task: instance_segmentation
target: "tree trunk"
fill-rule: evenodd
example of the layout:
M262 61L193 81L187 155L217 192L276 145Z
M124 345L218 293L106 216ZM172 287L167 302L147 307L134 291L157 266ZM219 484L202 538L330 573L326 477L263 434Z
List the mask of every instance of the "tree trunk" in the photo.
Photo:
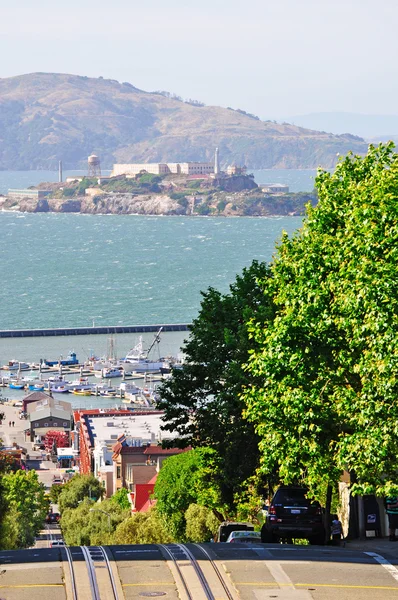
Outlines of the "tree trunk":
M329 484L327 488L326 499L325 511L324 518L325 540L326 545L330 540L330 530L331 518L330 518L333 489L332 485Z

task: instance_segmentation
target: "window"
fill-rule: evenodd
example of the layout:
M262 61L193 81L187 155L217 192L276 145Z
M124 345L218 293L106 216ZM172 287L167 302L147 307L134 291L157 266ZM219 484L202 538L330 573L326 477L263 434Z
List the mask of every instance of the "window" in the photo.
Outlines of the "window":
M56 426L58 425L57 422L54 422L53 425Z
M117 467L117 479L120 479L121 477L121 467L119 464Z
M67 427L68 425L68 423L67 422L63 422L63 427Z
M44 427L48 427L48 423L44 423Z
M34 426L37 427L39 427L39 423L37 421Z

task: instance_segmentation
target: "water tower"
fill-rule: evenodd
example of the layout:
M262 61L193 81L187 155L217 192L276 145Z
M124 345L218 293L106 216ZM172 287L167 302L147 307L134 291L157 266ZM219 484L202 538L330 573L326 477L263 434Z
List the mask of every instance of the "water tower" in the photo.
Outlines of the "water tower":
M93 154L88 157L88 176L89 178L93 177L100 177L101 173L100 160L98 156L94 154Z

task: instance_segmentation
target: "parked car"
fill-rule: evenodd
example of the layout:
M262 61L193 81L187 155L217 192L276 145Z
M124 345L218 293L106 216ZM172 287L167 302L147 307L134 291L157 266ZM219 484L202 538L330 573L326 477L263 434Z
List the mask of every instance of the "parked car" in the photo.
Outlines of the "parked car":
M290 541L295 538L306 539L312 544L317 544L321 545L325 543L325 532L323 522L323 514L322 509L319 503L307 498L307 491L305 488L296 486L281 486L276 492L267 510L267 514L264 525L261 530L261 540L265 543L275 543L284 540Z
M63 480L59 477L54 477L52 481L52 485L61 485L63 484Z
M242 531L232 531L226 541L228 543L261 543L261 536L260 532L245 530Z
M60 514L58 513L47 513L45 521L49 524L58 523L60 519Z
M222 523L219 527L218 533L216 539L217 542L226 542L229 536L232 531L254 531L254 527L251 523L237 522L229 522L227 521Z
M50 548L57 547L62 547L66 546L65 542L62 540L54 540L50 542Z

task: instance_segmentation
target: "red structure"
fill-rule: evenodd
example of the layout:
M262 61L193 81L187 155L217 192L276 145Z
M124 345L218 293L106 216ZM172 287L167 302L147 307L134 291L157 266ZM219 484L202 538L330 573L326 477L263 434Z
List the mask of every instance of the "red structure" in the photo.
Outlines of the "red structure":
M67 432L61 431L48 431L45 436L44 444L47 451L51 451L55 444L55 448L64 448L68 447L69 443L69 437Z

